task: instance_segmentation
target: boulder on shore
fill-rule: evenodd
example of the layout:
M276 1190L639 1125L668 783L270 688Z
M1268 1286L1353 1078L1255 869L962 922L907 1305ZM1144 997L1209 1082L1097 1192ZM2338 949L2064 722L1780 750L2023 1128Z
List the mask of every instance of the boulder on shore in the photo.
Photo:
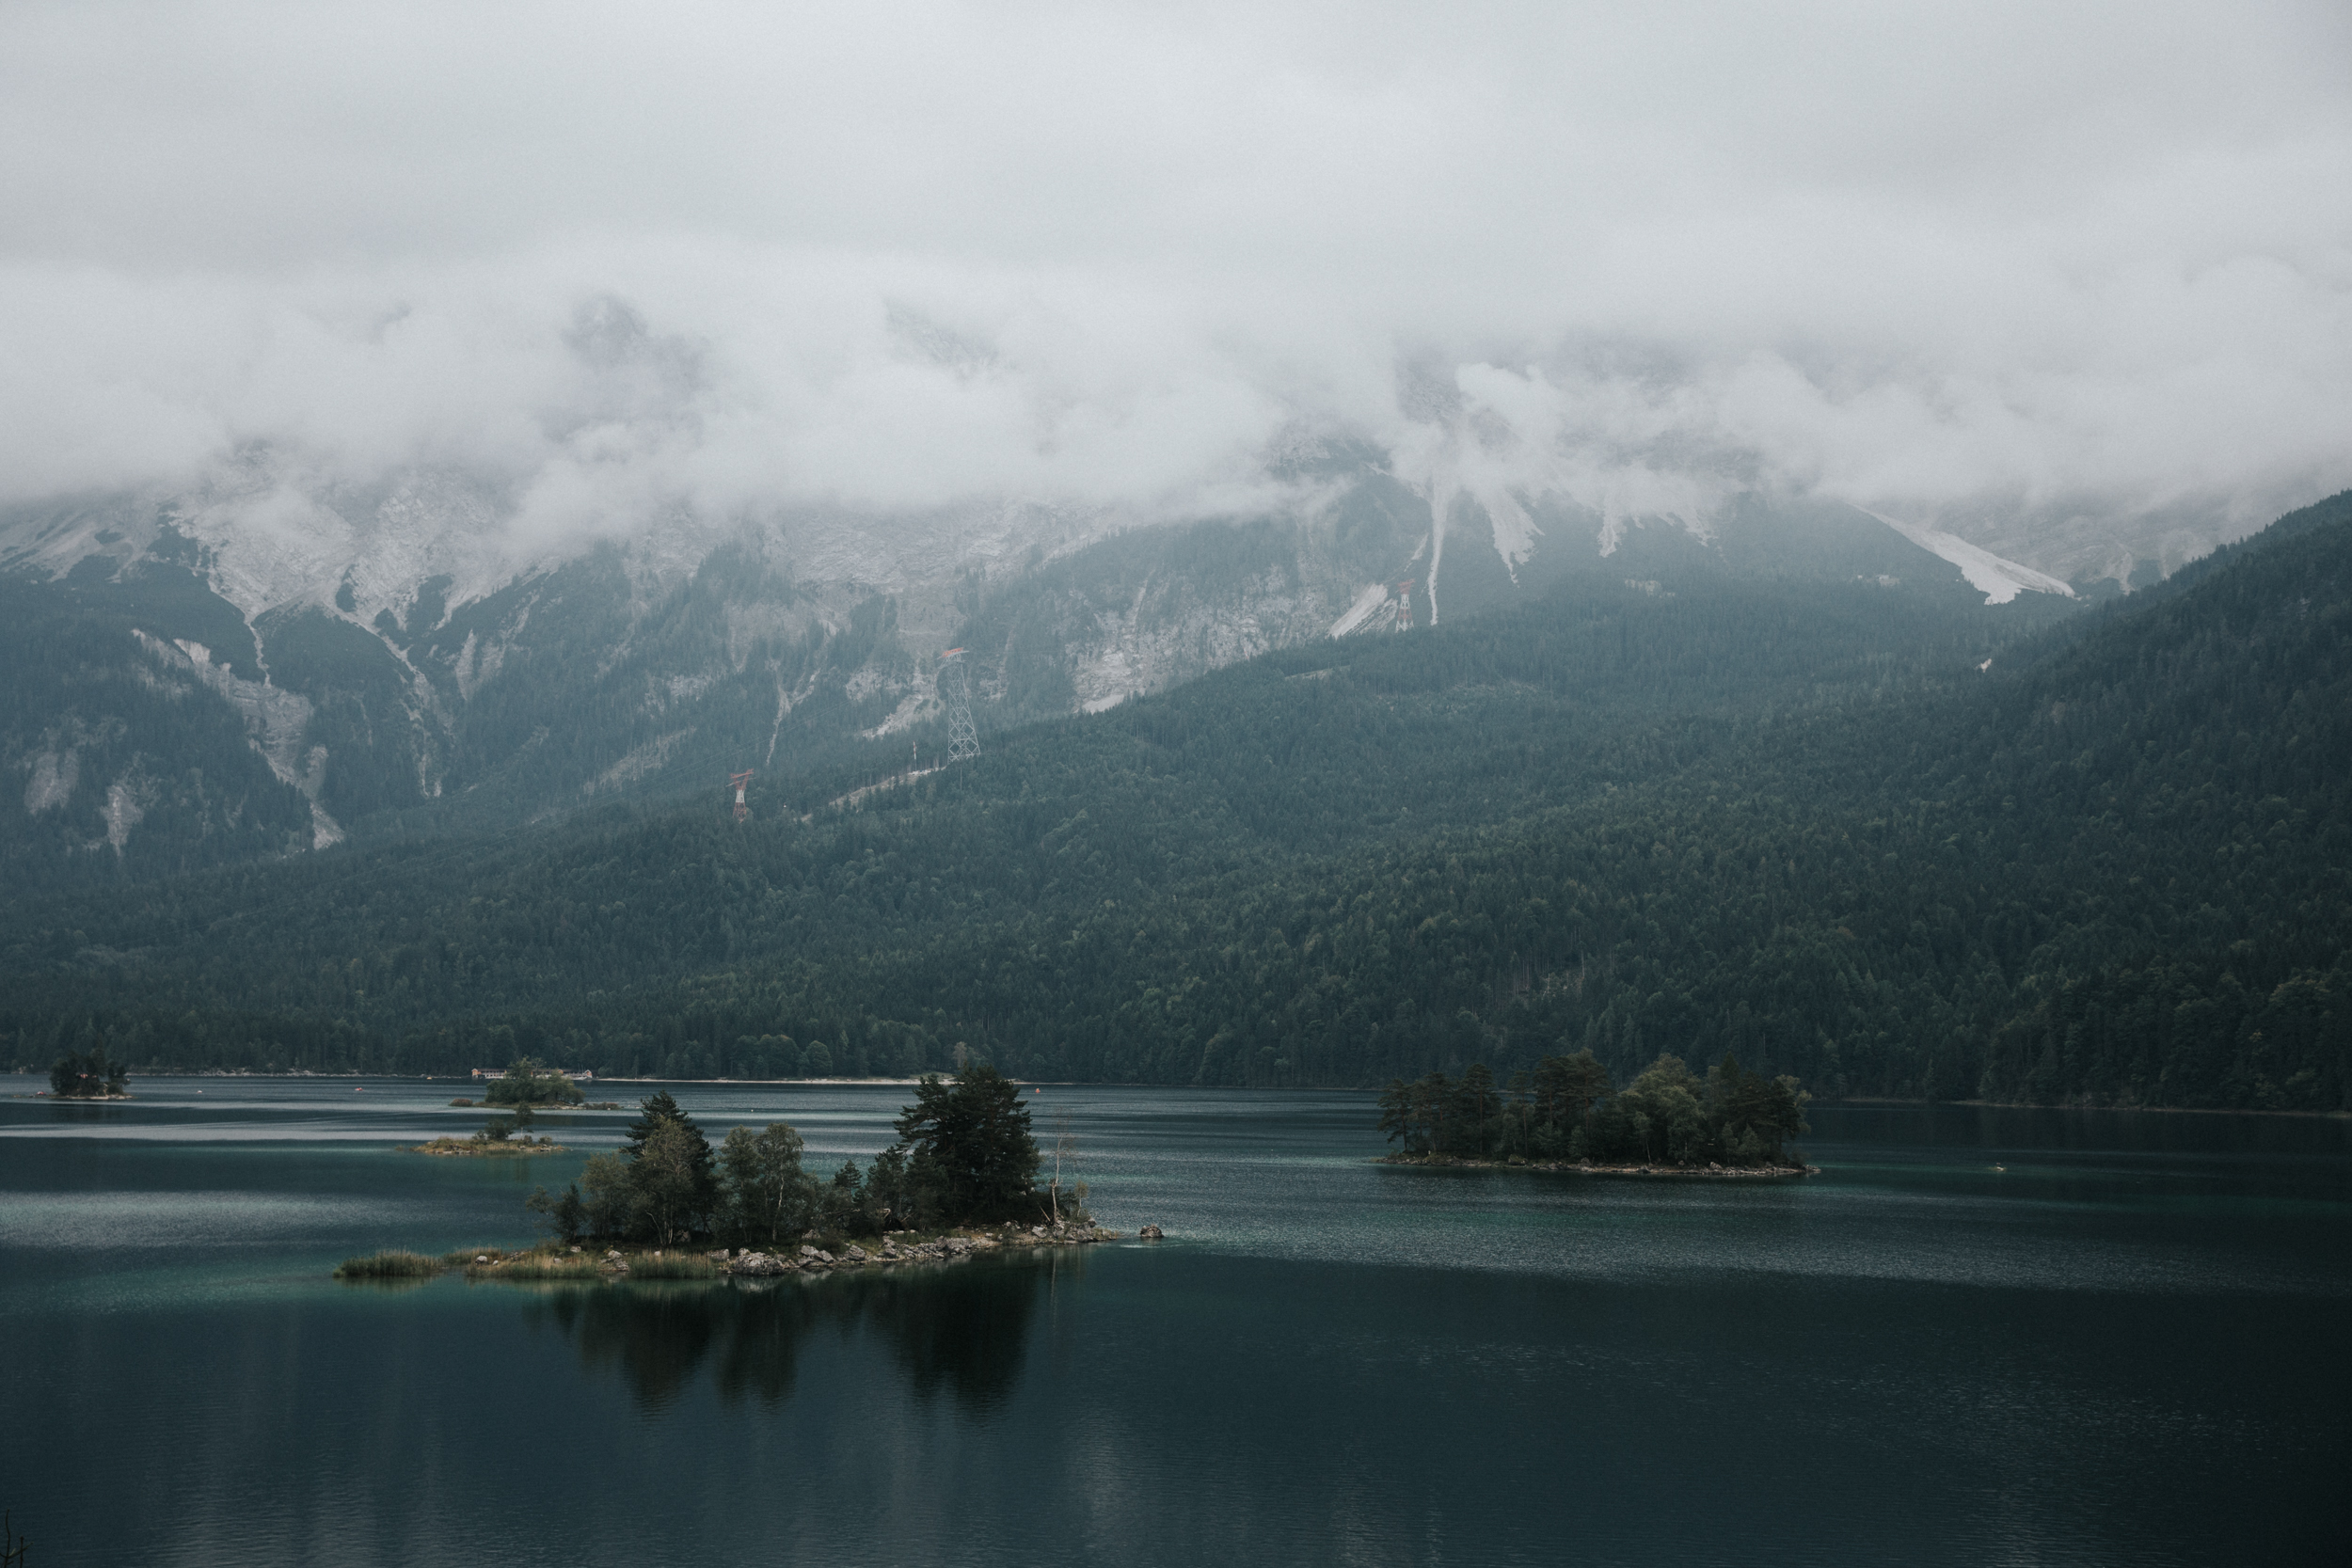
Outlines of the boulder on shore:
M757 1252L747 1250L728 1265L728 1272L734 1275L748 1276L771 1276L788 1272L788 1265L784 1259Z

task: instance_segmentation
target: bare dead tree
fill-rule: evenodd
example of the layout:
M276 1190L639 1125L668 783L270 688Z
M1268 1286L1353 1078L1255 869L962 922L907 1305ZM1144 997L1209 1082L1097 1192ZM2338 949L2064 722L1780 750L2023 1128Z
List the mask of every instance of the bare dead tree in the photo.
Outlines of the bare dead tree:
M1049 1198L1056 1226L1062 1224L1058 1205L1058 1193L1064 1159L1068 1157L1074 1170L1076 1160L1077 1141L1072 1130L1070 1113L1065 1109L1058 1109L1054 1119L1054 1173L1049 1188Z

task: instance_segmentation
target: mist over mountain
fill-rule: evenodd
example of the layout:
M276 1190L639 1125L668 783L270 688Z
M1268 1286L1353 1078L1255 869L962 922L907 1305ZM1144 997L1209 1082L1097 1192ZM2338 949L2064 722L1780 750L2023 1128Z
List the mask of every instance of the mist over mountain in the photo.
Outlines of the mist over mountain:
M1324 846L1313 878L1357 886L1383 832L1435 856L1424 823L1510 833L1530 863L1567 864L1534 824L1602 778L1694 832L1682 792L1804 772L1758 736L1797 711L1957 772L1812 783L1867 823L1944 800L1994 843L1999 812L1952 781L2012 768L1976 689L2165 595L2267 523L2352 485L2351 23L2339 5L2008 5L1898 13L1836 6L1174 7L916 5L880 14L717 7L217 4L17 7L0 24L0 877L44 909L21 971L56 982L29 1031L113 995L95 974L130 951L119 995L338 1039L328 1057L421 1062L487 1027L554 1029L543 993L502 980L445 1017L262 981L186 989L165 939L99 939L131 909L356 870L701 805L748 768L761 822L965 789L964 775L1179 714L1323 802L1201 816L1038 763L1067 811L1024 843L1130 808L1166 824L1158 876L1206 888L1237 843L1292 855L1276 821ZM1996 967L2000 985L1920 978L1903 996L1952 1041L1847 1053L1860 1023L1797 1006L1772 1048L1853 1085L2028 1082L1991 1042L2061 990L2146 954L2101 936L2079 965L2035 958L2075 917L1971 885L1919 920L1936 960ZM636 1023L563 1021L559 1037L643 1068L719 1053L768 1010L932 1049L951 1027L1003 1031L1009 1003L900 1018L870 988L972 983L954 968L843 969L711 1003L690 1047L674 1018L707 948L628 981ZM1342 1081L1373 1059L1271 1037L1227 1060L1181 1030L1117 1068L1244 1082ZM1489 1014L1454 974L1425 980L1397 1060L1449 1060ZM1064 1011L1023 1015L1036 1061L1112 1070L1074 1022L1103 997L1047 973ZM441 890L419 884L375 936L323 935L339 974L413 948ZM2326 1101L2336 1077L2320 1076L2157 1076L2216 1101ZM984 768L940 773L958 694L968 700ZM965 956L999 974L1027 930L1009 919ZM1026 884L1000 821L977 834L1004 889ZM2328 964L2261 936L2273 987ZM1965 767L1930 736L1938 722L1979 726ZM1630 1031L1559 1000L1544 1027ZM808 961L805 928L748 922L773 942ZM1695 980L1677 1028L1719 1029ZM949 855L952 812L904 853ZM1091 865L1100 825L1055 842Z
M621 6L412 7L11 7L0 23L0 277L11 305L0 376L0 502L129 495L187 512L273 604L296 578L327 593L348 569L369 617L434 575L451 576L454 603L601 540L672 560L714 531L828 511L844 526L828 552L874 571L901 557L900 520L1050 513L1057 526L1002 531L1009 550L1152 522L1301 510L1279 458L1295 442L1364 442L1422 491L1566 498L1611 525L1665 515L1706 530L1741 495L1836 500L1946 531L2067 580L2165 569L2348 483L2335 419L2351 390L2343 69L2352 50L2341 7L2143 8L2129 27L2097 6L1992 5L1897 18L1807 6L1726 17L1711 7L1488 6L1438 24L1417 7L1190 7L1168 15L929 4L894 22L691 5L656 19Z
M2352 479L2340 431L2352 383L2352 132L2341 8L2282 2L2231 12L2165 6L2118 28L2096 8L1994 5L1921 16L1503 5L1438 20L1417 8L908 8L893 21L692 5L653 18L625 7L11 7L0 18L1 555L15 676L0 746L0 849L27 874L131 874L547 812L937 745L939 654L969 645L981 729L1104 707L1250 656L1343 632L1441 625L1581 574L1659 586L1725 570L2058 597L2140 586Z
M682 519L654 538L591 543L516 565L482 543L498 527L498 496L447 476L414 476L381 490L321 492L293 541L257 532L228 502L114 498L20 510L0 518L12 690L0 713L0 762L24 781L0 800L0 852L24 879L157 875L240 856L323 849L345 839L516 822L612 798L710 787L745 768L775 777L855 759L874 768L915 766L946 744L941 653L960 646L982 732L1117 705L1276 648L1442 625L1583 579L1668 595L1740 575L1795 583L1857 583L2001 622L2020 594L2072 603L2070 585L1944 534L1835 504L1738 496L1705 518L1608 515L1562 492L1515 488L1507 466L1513 431L1455 409L1415 462L1357 443L1294 441L1267 465L1264 488L1283 504L1245 516L1147 524L1037 507L876 517L807 511L717 530Z

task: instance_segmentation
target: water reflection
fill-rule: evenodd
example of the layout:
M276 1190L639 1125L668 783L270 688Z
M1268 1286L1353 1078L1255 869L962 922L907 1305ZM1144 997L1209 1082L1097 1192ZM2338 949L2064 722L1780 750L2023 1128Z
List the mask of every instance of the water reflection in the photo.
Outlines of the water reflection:
M336 1283L344 1291L357 1293L379 1295L397 1295L424 1290L434 1282L430 1276L373 1276L346 1277L338 1275Z
M1084 1269L1082 1255L1033 1259L989 1259L933 1269L752 1281L536 1286L524 1318L533 1327L552 1326L575 1342L585 1368L616 1372L646 1411L666 1409L707 1366L722 1399L780 1403L790 1396L803 1344L818 1329L872 1337L886 1348L919 1400L946 1390L967 1414L985 1414L1000 1407L1019 1381L1031 1323L1054 1279Z

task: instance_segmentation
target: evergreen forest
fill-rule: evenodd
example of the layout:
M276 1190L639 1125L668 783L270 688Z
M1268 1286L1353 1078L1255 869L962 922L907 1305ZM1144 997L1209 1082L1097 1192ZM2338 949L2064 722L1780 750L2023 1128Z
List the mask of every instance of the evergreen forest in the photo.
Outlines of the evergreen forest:
M434 836L13 898L0 916L0 1058L35 1069L96 1050L143 1069L446 1072L523 1056L610 1076L750 1077L943 1071L976 1052L1017 1077L1218 1085L1375 1085L1487 1067L1505 1077L1580 1052L1623 1082L1667 1055L1801 1079L1818 1096L2339 1111L2352 1103L2352 496L2337 496L2144 590L2085 610L2030 598L1994 609L1881 587L1743 577L1677 586L1575 579L1537 602L1413 632L1290 648L1108 711L994 735L977 761L898 781L879 761L817 770L759 791L743 824L711 799L585 810L494 839Z
M895 1124L900 1137L862 1170L848 1161L824 1180L803 1168L804 1139L787 1123L732 1128L715 1150L699 1126L666 1090L646 1097L617 1151L591 1155L580 1179L559 1195L540 1187L527 1205L564 1243L630 1241L670 1246L695 1240L774 1247L812 1235L871 1236L894 1230L1083 1216L1084 1188L1035 1190L1041 1160L1019 1087L984 1062L973 1062L952 1083L926 1074Z

